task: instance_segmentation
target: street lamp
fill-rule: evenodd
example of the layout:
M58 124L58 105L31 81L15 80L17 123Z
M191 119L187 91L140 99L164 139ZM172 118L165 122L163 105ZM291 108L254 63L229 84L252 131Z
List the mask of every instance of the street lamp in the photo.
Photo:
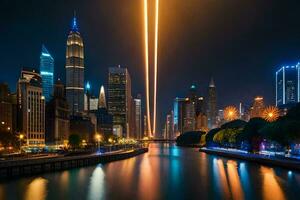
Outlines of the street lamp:
M23 138L24 140L24 134L20 134L19 137L20 146L20 150L21 152L22 142Z
M100 144L102 137L101 135L97 133L95 136L95 138L97 143L97 147L100 148Z

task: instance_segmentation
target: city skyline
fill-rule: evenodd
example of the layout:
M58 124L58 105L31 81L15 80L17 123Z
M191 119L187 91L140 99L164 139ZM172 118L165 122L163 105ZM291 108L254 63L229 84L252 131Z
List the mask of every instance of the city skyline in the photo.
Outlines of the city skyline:
M218 6L213 2L205 2L198 3L194 1L181 5L179 1L162 1L160 6L162 18L161 27L160 46L159 51L161 55L158 60L159 65L158 90L158 121L164 120L168 110L164 106L171 107L173 97L186 95L185 91L191 84L195 84L200 90L200 95L204 95L210 76L214 76L217 85L221 85L217 95L222 97L221 107L233 104L237 104L241 101L250 103L251 99L257 95L264 96L266 101L270 104L275 104L275 90L274 86L275 78L275 72L283 65L298 62L300 53L297 47L298 40L296 36L299 31L297 26L290 26L288 32L284 33L285 21L294 24L300 23L292 17L282 14L282 12L291 12L297 7L297 3L279 5L275 3L272 8L274 12L270 14L266 4L258 1L244 7L238 2L234 1L226 5L221 1ZM13 92L16 88L15 84L16 80L9 79L5 77L17 77L18 73L22 67L32 66L38 68L39 63L38 58L41 44L45 44L55 59L55 81L58 77L65 81L64 62L65 42L73 13L76 9L81 32L87 45L86 52L86 80L90 80L94 88L95 92L99 91L100 86L107 83L107 69L119 64L127 66L131 74L143 74L143 35L139 33L143 30L142 21L142 2L136 1L127 4L127 8L123 8L123 2L119 1L91 3L96 6L81 6L81 1L72 1L72 5L66 9L66 5L57 2L49 7L49 2L40 3L39 8L29 4L23 6L33 11L32 16L23 17L24 11L12 9L14 2L5 2L3 6L6 10L2 15L15 16L3 24L11 23L5 27L10 31L10 35L3 34L1 51L4 56L2 65L7 66L7 76L0 75L0 80L8 83ZM235 5L241 10L232 13L223 20L227 21L244 10L254 17L250 19L251 31L238 20L232 23L237 26L238 33L234 33L230 30L225 29L214 19L227 9L232 9ZM133 77L133 94L144 92L144 76ZM187 35L201 33L198 38L186 39L184 48L190 55L184 52L177 58L175 52L181 52L182 47L175 41ZM165 13L167 2L177 11L178 16L185 16L182 20L186 26L175 22L173 12ZM276 18L284 15L284 19L278 20L278 25L274 27L270 26L262 27L257 18L261 17L267 25L270 18ZM13 42L7 43L14 36L22 32L27 38L18 49ZM247 68L258 77L247 76L245 81L233 78L243 73L243 68ZM201 42L207 35L199 31L202 26L205 31L213 33L212 37L217 41ZM283 30L272 37L263 42L264 35L273 30ZM202 14L195 12L203 7L207 8L212 13L202 19ZM13 48L19 56L17 62L11 59ZM117 33L109 34L118 27L124 29L126 33ZM175 78L182 74L189 75L189 79L182 80ZM122 25L121 17L132 22L126 26ZM115 9L121 9L122 12L110 16L110 13ZM173 87L178 80L183 87ZM125 51L126 47L130 48L132 56ZM28 28L16 28L21 23ZM191 26L196 22L200 24L198 28ZM239 52L235 49L240 45L243 51ZM249 48L242 48L253 42L258 45L249 45ZM173 26L177 25L183 30L190 30L184 32ZM60 9L54 13L49 12L55 8ZM108 17L112 19L112 23L106 23ZM225 31L222 37L217 30ZM186 9L191 11L190 15L186 15ZM169 82L164 78L169 73ZM222 45L215 44L222 39ZM231 49L232 53L225 52L226 49ZM241 43L233 43L229 41L240 41ZM168 58L176 56L175 61ZM153 5L149 5L149 9L153 10ZM250 34L253 30L258 30L254 34ZM224 10L220 10L220 6L224 6ZM256 5L258 11L253 11ZM275 45L275 51L270 49ZM136 13L129 12L136 9ZM217 9L221 13L214 13ZM215 59L218 55L222 59ZM143 112L145 103L143 98ZM99 14L95 9L100 9ZM37 34L35 30L41 30ZM208 20L212 20L209 25ZM212 54L213 50L217 54ZM229 79L234 81L227 82ZM191 15L195 15L193 19Z

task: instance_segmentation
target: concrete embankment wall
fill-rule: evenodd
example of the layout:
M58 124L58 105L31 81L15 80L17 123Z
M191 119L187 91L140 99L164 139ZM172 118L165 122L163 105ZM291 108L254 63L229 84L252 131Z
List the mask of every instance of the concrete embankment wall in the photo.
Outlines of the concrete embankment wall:
M199 151L214 155L216 155L229 158L244 160L253 162L264 165L276 167L281 167L287 169L300 171L300 161L298 161L290 160L264 156L254 155L252 156L251 154L247 155L237 154L229 152L220 151L211 149L200 149Z
M142 148L126 152L116 153L118 154L96 155L87 155L64 157L47 158L33 159L25 160L0 162L0 179L4 179L12 177L26 176L44 173L57 171L86 166L93 165L100 163L105 163L125 159L139 155L148 152L148 148Z

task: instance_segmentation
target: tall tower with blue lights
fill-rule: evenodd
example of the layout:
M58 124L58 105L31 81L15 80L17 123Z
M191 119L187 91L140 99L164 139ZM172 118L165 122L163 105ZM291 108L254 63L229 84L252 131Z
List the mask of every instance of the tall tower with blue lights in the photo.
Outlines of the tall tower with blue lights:
M52 94L53 90L54 78L54 60L44 45L42 45L42 48L40 58L40 74L42 78L42 82L43 94L45 98L46 102L50 101Z
M70 31L67 39L66 56L66 97L71 111L71 115L80 115L84 110L84 53L84 49L83 40L79 31L76 15L74 14Z
M279 69L276 73L276 106L292 105L295 104L300 101L300 65L299 63L295 66L284 66Z

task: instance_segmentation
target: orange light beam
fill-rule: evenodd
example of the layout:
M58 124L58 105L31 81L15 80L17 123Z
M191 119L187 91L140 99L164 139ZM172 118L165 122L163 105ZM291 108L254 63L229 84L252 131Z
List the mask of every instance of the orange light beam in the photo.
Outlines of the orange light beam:
M144 22L145 40L145 68L146 92L146 104L147 120L148 132L149 136L152 136L151 125L150 111L149 92L149 62L148 41L148 1L146 0L144 0Z
M157 103L157 77L158 59L158 30L159 12L159 0L156 0L155 11L155 38L154 55L154 88L153 111L153 134L155 134L156 130L156 121Z

